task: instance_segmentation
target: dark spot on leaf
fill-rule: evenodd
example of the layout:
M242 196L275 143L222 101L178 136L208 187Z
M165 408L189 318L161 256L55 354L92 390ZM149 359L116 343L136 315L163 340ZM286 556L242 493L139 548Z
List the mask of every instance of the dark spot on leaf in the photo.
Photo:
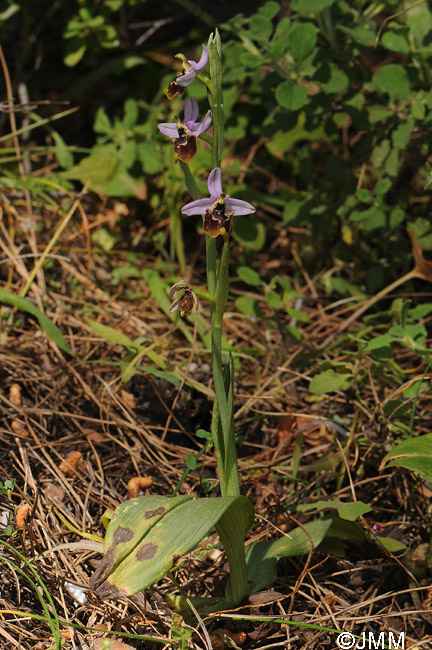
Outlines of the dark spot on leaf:
M144 517L145 520L155 517L155 516L165 514L168 510L164 507L159 507L159 508L145 512Z
M123 543L129 541L133 538L134 534L133 530L129 528L125 527L118 527L114 533L113 538L113 547L120 543Z
M143 546L137 550L136 555L137 560L141 562L142 561L152 559L156 553L158 549L158 547L152 543L148 543Z

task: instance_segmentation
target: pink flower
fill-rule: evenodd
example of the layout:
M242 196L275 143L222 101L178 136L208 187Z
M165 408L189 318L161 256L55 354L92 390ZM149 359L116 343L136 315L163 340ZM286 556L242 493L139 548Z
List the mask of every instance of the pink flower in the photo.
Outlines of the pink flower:
M175 117L175 123L161 123L157 126L161 133L169 137L174 147L175 155L183 162L189 162L193 158L197 151L196 138L204 132L211 125L212 119L212 114L210 109L206 114L202 122L197 122L199 110L197 101L191 98L187 98L185 103L184 116L184 123Z
M208 61L209 56L207 47L202 43L203 50L202 54L198 62L186 59L184 55L181 54L175 55L183 61L183 69L180 75L175 80L171 81L167 89L164 90L164 93L168 99L172 99L184 92L185 87L192 83L196 76L196 72L204 68Z
M221 172L221 168L215 168L210 173L208 179L208 190L211 197L204 199L198 199L187 204L182 208L181 212L186 215L204 215L204 223L203 228L205 233L214 238L220 234L225 235L230 235L233 227L233 217L236 215L245 215L254 213L255 209L252 205L245 201L232 198L229 195L222 192Z

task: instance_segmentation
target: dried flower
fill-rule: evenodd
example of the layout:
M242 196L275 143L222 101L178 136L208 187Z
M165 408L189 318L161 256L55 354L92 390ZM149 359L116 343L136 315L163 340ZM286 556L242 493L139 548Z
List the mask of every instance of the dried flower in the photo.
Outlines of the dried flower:
M141 489L147 488L153 485L153 479L150 477L134 477L128 481L128 494L129 498L134 498L138 496Z
M67 456L66 460L61 462L59 466L59 470L64 474L71 477L75 477L78 470L82 464L83 460L83 454L78 451L74 451Z
M220 234L230 236L233 226L233 217L236 215L245 215L254 213L255 209L252 205L245 201L231 198L229 195L222 192L221 173L221 168L215 168L210 173L208 180L208 190L211 198L203 199L198 199L187 204L182 208L181 212L189 216L201 214L204 215L204 223L203 228L205 233L214 239Z
M196 138L210 127L212 120L212 114L210 109L206 114L202 122L197 122L199 111L198 103L195 99L189 98L185 101L184 118L184 122L181 122L179 118L175 117L175 123L160 123L158 126L159 131L170 138L173 145L175 153L182 162L189 162L195 156L197 149L196 142Z
M169 293L170 300L173 300L174 295L178 290L183 289L182 295L174 300L170 306L169 313L172 313L180 308L180 313L182 317L186 317L191 314L192 310L197 314L198 306L198 300L194 292L189 287L186 282L181 280L172 286Z
M177 54L176 57L183 61L183 68L180 74L175 80L171 81L167 89L164 90L164 93L168 99L172 99L182 94L187 86L192 83L196 76L196 71L204 68L208 61L209 57L207 47L202 43L203 51L200 60L197 62L189 60L182 54Z
M28 516L31 512L31 507L28 503L24 503L18 509L15 516L16 527L21 530L23 530L25 526L25 522Z

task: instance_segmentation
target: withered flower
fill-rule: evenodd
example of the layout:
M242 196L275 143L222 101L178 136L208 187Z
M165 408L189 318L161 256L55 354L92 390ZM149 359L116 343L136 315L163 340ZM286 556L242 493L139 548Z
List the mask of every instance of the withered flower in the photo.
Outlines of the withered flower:
M180 313L182 317L188 317L192 312L197 313L198 307L198 300L196 295L190 288L186 282L181 280L172 286L169 293L169 298L173 301L168 312L172 313L178 309L180 309ZM182 295L173 300L174 295L178 291L182 289L183 291Z

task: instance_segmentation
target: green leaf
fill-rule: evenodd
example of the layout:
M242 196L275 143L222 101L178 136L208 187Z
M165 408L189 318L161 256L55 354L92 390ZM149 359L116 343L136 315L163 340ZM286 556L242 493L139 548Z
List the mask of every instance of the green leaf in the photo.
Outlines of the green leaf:
M263 6L259 7L258 12L259 15L262 15L270 19L274 18L280 10L280 3L273 1L268 1Z
M410 119L406 122L401 124L393 131L392 136L393 145L398 149L403 149L407 146L410 141L411 134L414 128L415 124L414 119Z
M33 304L25 298L16 295L4 289L0 289L0 302L8 304L32 315L37 319L41 327L60 349L72 356L75 356L69 346L62 334L55 324Z
M250 216L237 216L234 221L233 237L239 243L247 249L257 251L261 250L265 244L266 236L266 232L264 224L255 217Z
M380 468L389 467L402 467L416 472L428 481L432 481L432 433L431 433L402 441L383 458Z
M92 241L99 246L105 252L109 252L114 246L116 241L115 237L111 234L109 230L105 228L101 228L98 230L94 231L91 237Z
M347 90L349 86L349 78L342 68L338 67L333 62L322 67L314 78L315 81L321 82L323 91L327 94L334 94L341 93Z
M155 140L142 141L144 142L137 143L137 155L143 167L143 171L147 174L155 174L160 172L163 167L163 162L159 144L155 142Z
M240 278L246 283L253 286L259 286L262 282L260 277L258 273L249 267L242 266L237 268L237 272Z
M55 152L55 155L60 165L64 169L69 169L73 166L74 162L74 158L72 152L67 150L67 146L65 142L58 132L50 128L50 132L56 146L60 150Z
M408 547L402 542L391 537L387 537L377 536L376 540L385 548L385 550L391 553L396 553L402 551L407 551Z
M250 296L241 296L235 300L235 304L236 308L239 312L249 316L262 317L262 313L259 306L258 301Z
M399 65L390 64L380 68L373 76L372 83L378 92L385 92L395 99L403 99L408 97L410 93L409 79L405 68Z
M128 173L126 166L119 159L118 152L112 150L112 146L107 146L99 153L94 153L82 159L78 164L68 171L61 172L60 177L72 180L79 180L83 185L89 183L88 188L93 191L110 196L127 197L134 196L142 200L146 195L146 185L142 179L136 179Z
M253 69L263 64L263 59L259 56L248 52L244 52L239 56L240 63L246 67Z
M381 38L381 45L385 48L389 50L394 52L407 53L410 51L409 43L407 39L404 35L397 33L393 31L386 31Z
M308 102L308 90L304 86L300 86L291 81L283 81L277 86L275 95L278 102L285 109L292 111L296 111L303 107Z
M271 21L267 16L256 14L251 17L250 22L250 29L254 36L258 40L264 40L268 41L273 32L273 25Z
M192 500L191 496L168 498L156 496L146 496L126 501L117 508L115 517L108 527L104 543L105 555L98 569L91 579L91 588L102 598L115 598L121 595L131 595L151 586L161 579L177 561L181 557L191 550L216 526L220 529L222 536L242 537L253 521L253 508L249 500L244 497L228 497L208 498Z
M288 39L287 50L289 52L296 62L302 61L307 55L311 53L315 46L317 38L317 34L315 26L309 22L296 22L290 31Z
M305 511L313 509L318 511L326 509L336 509L340 518L349 521L354 521L359 517L372 510L369 506L360 501L354 502L343 502L338 497L330 501L319 500L317 503L307 504L300 504L297 508L298 511Z
M132 98L130 98L125 101L124 108L124 117L123 122L126 127L131 128L137 123L138 119L139 111L137 102Z
M354 210L349 216L349 221L354 222L362 222L362 228L367 231L371 231L375 229L384 227L386 224L386 216L384 212L379 208L375 206L371 206L371 207L365 210L361 211Z
M86 321L97 335L113 343L121 345L132 352L136 353L144 348L136 343L125 334L91 319L87 317Z
M250 593L259 591L273 584L277 575L277 561L281 558L307 554L321 543L332 523L331 519L322 519L305 524L302 528L298 527L290 531L288 536L274 540L254 542L246 548L247 579L250 584Z
M71 67L77 65L84 55L86 51L87 47L86 43L81 38L77 37L67 42L66 46L66 50L64 58L64 62L66 66Z
M292 0L290 4L291 10L301 14L305 14L318 13L322 11L326 8L331 6L336 0Z
M346 390L351 386L353 379L351 374L339 373L332 369L328 369L314 376L309 385L310 392L320 394L324 394L340 390Z
M111 122L103 107L99 107L96 113L94 122L93 129L96 133L107 134L111 133L112 129Z

